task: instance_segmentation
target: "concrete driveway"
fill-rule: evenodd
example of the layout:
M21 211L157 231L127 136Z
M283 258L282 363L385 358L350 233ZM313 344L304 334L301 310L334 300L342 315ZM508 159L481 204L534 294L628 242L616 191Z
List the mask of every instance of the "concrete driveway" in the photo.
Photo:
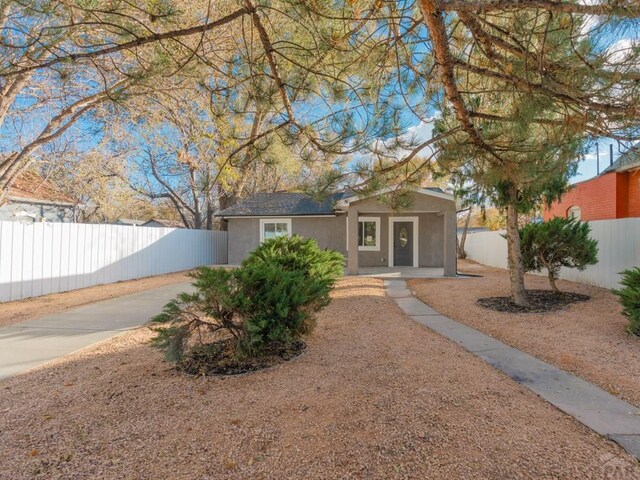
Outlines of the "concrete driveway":
M160 311L165 304L179 293L190 289L189 283L177 283L134 294L98 302L62 312L0 328L0 380L29 370L46 362L115 336L123 332L137 327L143 324Z

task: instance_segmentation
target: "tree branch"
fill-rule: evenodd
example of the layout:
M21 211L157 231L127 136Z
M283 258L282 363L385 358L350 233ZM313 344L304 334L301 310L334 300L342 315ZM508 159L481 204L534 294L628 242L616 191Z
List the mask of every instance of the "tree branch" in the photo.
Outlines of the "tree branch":
M529 9L542 9L557 12L602 16L609 15L630 18L640 17L640 6L636 0L629 0L611 1L607 3L587 4L576 2L568 2L549 0L440 0L437 7L445 11L463 11L475 13Z
M161 33L156 33L106 48L94 50L89 52L72 53L67 55L59 56L50 60L35 64L0 73L0 78L13 76L31 71L49 67L65 62L73 62L82 59L99 57L124 50L142 46L159 41L178 38L206 32L231 22L250 12L247 8L241 8L215 21L183 29L173 30Z

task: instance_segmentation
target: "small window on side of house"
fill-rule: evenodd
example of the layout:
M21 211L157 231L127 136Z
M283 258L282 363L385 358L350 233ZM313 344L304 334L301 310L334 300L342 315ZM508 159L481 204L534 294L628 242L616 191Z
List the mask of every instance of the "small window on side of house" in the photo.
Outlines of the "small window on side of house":
M284 236L291 236L291 219L260 219L260 238L261 242L273 238Z
M579 221L581 220L581 210L579 206L571 206L567 211L567 218L573 218Z

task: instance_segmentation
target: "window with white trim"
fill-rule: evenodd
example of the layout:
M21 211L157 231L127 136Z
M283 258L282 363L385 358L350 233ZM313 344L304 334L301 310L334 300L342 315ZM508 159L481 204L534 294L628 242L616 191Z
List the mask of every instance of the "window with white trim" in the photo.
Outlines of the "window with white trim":
M579 221L581 220L581 210L579 206L573 206L568 209L567 214L567 218L573 218Z
M291 236L291 219L260 219L260 241L262 242L269 239L284 236Z
M358 249L362 251L380 251L380 217L358 217Z

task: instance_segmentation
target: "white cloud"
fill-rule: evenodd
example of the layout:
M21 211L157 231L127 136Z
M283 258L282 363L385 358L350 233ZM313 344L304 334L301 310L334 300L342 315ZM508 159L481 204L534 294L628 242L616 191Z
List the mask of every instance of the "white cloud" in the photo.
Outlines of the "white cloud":
M633 54L634 49L640 46L638 40L627 38L617 41L612 44L607 51L608 57L608 63L612 65L622 63Z
M418 142L423 142L431 138L433 134L433 121L429 122L422 122L419 124L408 128L406 133L407 137L411 138L415 138Z

